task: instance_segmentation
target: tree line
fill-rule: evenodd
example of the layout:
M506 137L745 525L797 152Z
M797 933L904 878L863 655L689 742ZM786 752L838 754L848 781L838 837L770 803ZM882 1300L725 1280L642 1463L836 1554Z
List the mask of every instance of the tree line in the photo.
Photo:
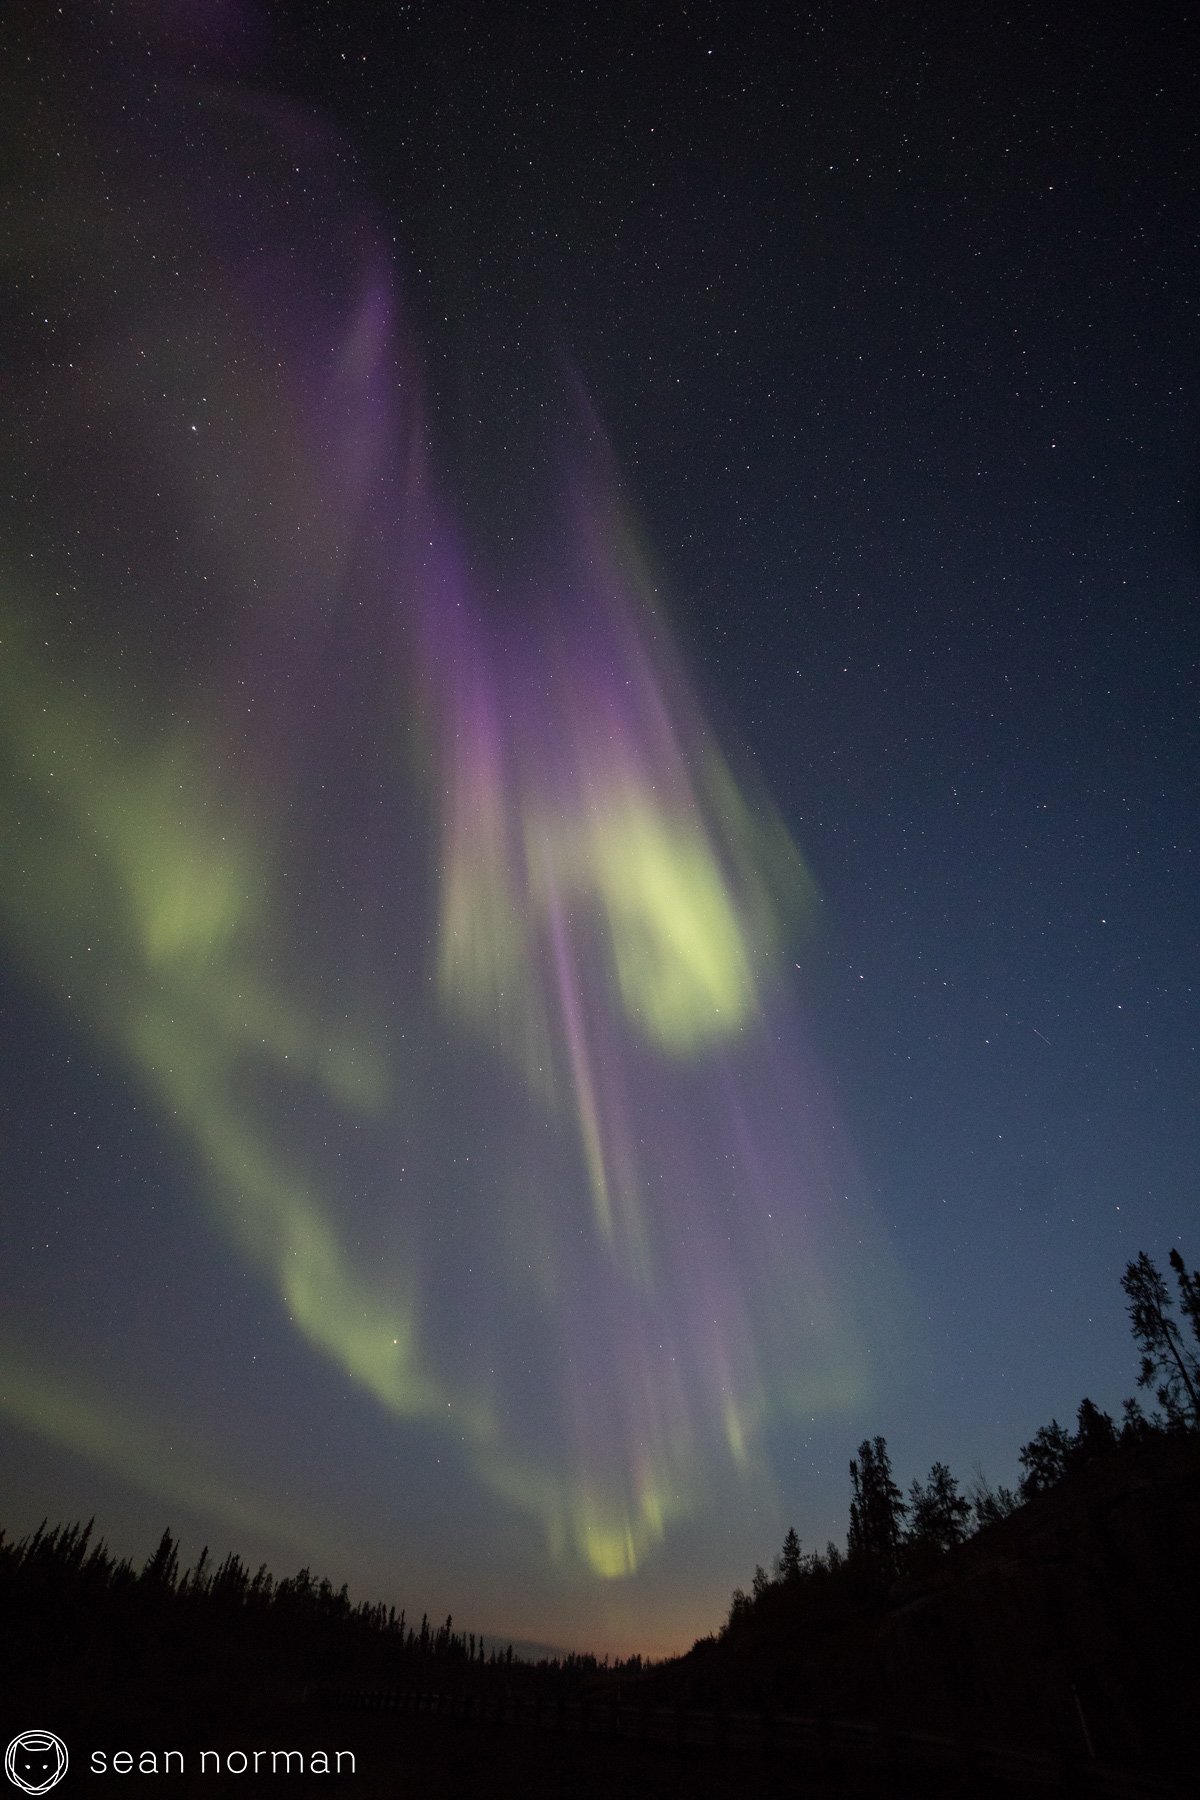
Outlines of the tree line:
M234 1552L217 1561L206 1546L192 1565L181 1569L180 1544L168 1528L143 1566L115 1555L90 1522L50 1525L45 1521L19 1541L0 1531L0 1686L29 1685L34 1696L60 1691L102 1708L130 1692L180 1693L199 1683L235 1690L241 1670L257 1692L270 1685L280 1695L312 1687L434 1687L450 1693L499 1679L509 1686L551 1682L566 1691L591 1678L641 1672L641 1658L615 1662L583 1653L531 1662L480 1633L458 1630L449 1614L440 1624L422 1613L419 1624L387 1602L352 1601L347 1588L314 1576L309 1568L277 1580L264 1563L253 1570Z
M758 1565L749 1592L736 1588L721 1638L735 1637L755 1618L766 1620L802 1593L810 1609L827 1613L886 1592L899 1577L923 1577L968 1537L1001 1521L1103 1457L1134 1452L1156 1441L1200 1432L1200 1271L1189 1271L1179 1251L1172 1248L1168 1263L1177 1287L1174 1298L1167 1280L1145 1251L1127 1265L1121 1280L1131 1332L1140 1355L1137 1388L1150 1391L1157 1404L1149 1414L1135 1395L1124 1401L1120 1425L1086 1396L1078 1407L1074 1431L1051 1418L1017 1453L1022 1473L1016 1492L1002 1484L993 1489L980 1474L964 1492L946 1463L935 1461L924 1480L913 1480L905 1495L895 1479L885 1436L864 1439L849 1466L851 1497L845 1550L830 1540L823 1552L803 1554L795 1528L789 1529L770 1572Z
M423 1614L419 1628L409 1623L405 1611L383 1603L351 1602L346 1584L336 1590L327 1578L315 1579L308 1568L276 1581L264 1563L253 1573L234 1552L215 1564L206 1545L194 1565L180 1571L180 1546L168 1528L140 1571L129 1558L117 1559L103 1539L94 1539L94 1520L50 1527L45 1519L28 1538L15 1542L0 1529L0 1587L14 1599L24 1591L31 1599L36 1592L45 1604L72 1598L82 1606L101 1604L111 1612L162 1619L172 1614L181 1625L225 1624L255 1620L284 1626L290 1633L309 1634L344 1647L367 1641L385 1641L397 1655L468 1662L485 1659L483 1637L454 1631L452 1616L436 1627ZM504 1654L493 1648L489 1660L513 1661L511 1644Z
M447 1691L499 1676L508 1683L552 1682L564 1691L608 1674L638 1677L650 1668L635 1656L612 1664L584 1654L531 1663L477 1634L422 1615L419 1624L386 1602L359 1602L306 1568L278 1581L263 1564L253 1571L233 1552L217 1562L205 1547L193 1565L181 1569L179 1544L168 1528L142 1567L115 1555L88 1524L42 1525L17 1542L0 1530L0 1686L53 1677L72 1693L117 1694L157 1680L164 1690L205 1670L227 1682L236 1668L270 1669L280 1685L358 1682L402 1687L434 1680ZM1053 1419L1019 1449L1021 1477L1016 1491L976 1478L965 1490L943 1461L901 1491L883 1435L864 1439L850 1465L850 1515L845 1545L806 1554L793 1527L769 1571L756 1567L749 1594L738 1588L719 1638L697 1644L738 1643L753 1624L796 1619L834 1630L882 1603L899 1577L923 1578L962 1545L1097 1463L1150 1452L1156 1444L1200 1436L1200 1278L1173 1249L1169 1264L1176 1291L1144 1252L1127 1265L1121 1284L1140 1363L1136 1386L1153 1397L1149 1413L1136 1397L1125 1401L1120 1424L1085 1397L1071 1430Z

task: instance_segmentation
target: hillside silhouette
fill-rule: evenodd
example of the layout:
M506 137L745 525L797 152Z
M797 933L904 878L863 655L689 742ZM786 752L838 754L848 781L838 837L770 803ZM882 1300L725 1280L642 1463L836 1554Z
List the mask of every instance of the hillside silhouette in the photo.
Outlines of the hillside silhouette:
M758 1566L749 1592L736 1589L725 1626L669 1668L670 1678L699 1702L871 1720L881 1731L941 1733L960 1745L1009 1744L1076 1768L1076 1781L1098 1764L1145 1770L1195 1791L1195 1724L1200 1715L1200 1567L1200 1277L1172 1250L1178 1314L1167 1282L1145 1252L1128 1265L1121 1282L1140 1363L1138 1382L1158 1403L1149 1416L1135 1396L1125 1401L1121 1426L1085 1397L1072 1430L1051 1419L1018 1451L1023 1476L1017 1492L976 1480L967 1494L942 1462L902 1494L882 1435L863 1442L849 1468L852 1497L846 1547L805 1554L791 1529L770 1573Z
M387 1769L407 1768L427 1792L543 1793L771 1792L929 1794L1030 1792L1160 1794L1195 1791L1195 1721L1200 1715L1200 1574L1200 1277L1171 1252L1176 1293L1144 1253L1128 1265L1121 1283L1151 1411L1128 1399L1120 1425L1085 1397L1070 1429L1051 1419L1021 1449L1018 1491L974 1481L966 1492L943 1462L901 1491L885 1437L864 1440L851 1463L847 1543L807 1553L793 1528L772 1564L735 1592L725 1624L682 1656L660 1664L577 1655L529 1660L472 1632L380 1602L359 1602L307 1569L281 1580L231 1554L180 1569L179 1546L168 1529L141 1568L111 1553L90 1522L42 1527L19 1542L0 1534L0 1684L11 1720L73 1730L81 1742L234 1742L242 1728L368 1745L376 1780L356 1781L355 1792L389 1791ZM235 1776L205 1777L207 1793Z

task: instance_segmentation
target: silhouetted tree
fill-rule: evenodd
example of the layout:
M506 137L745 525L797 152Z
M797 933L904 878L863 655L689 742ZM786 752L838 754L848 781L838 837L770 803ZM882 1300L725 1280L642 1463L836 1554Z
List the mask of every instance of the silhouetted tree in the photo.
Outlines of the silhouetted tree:
M1124 1445L1132 1445L1141 1443L1154 1434L1156 1426L1145 1414L1140 1402L1133 1396L1123 1402L1122 1406L1123 1418L1120 1433L1120 1442Z
M203 1594L207 1591L211 1579L208 1572L209 1558L209 1548L205 1544L194 1568L188 1571L181 1585L181 1589L193 1595Z
M941 1555L965 1538L971 1513L971 1501L959 1494L957 1481L945 1463L934 1462L925 1485L914 1479L910 1489L908 1544L916 1549L919 1555Z
M1098 1408L1089 1398L1085 1397L1081 1403L1077 1415L1077 1428L1071 1449L1071 1460L1081 1463L1089 1461L1116 1448L1118 1441L1118 1434L1112 1417Z
M885 1439L881 1436L861 1442L857 1459L850 1463L853 1496L851 1505L848 1553L851 1560L880 1579L891 1580L897 1572L902 1522L907 1508L893 1477Z
M749 1616L751 1608L751 1602L744 1590L739 1587L734 1590L731 1600L730 1610L725 1629L728 1631L735 1628Z
M1192 1334L1200 1344L1200 1271L1188 1272L1181 1253L1173 1247L1169 1254L1169 1263L1176 1276L1180 1294L1180 1306L1191 1327Z
M178 1547L169 1530L164 1531L158 1546L145 1565L141 1578L147 1586L173 1592L178 1581Z
M785 1582L794 1582L799 1580L801 1575L801 1547L799 1538L794 1527L790 1527L785 1537L776 1565L779 1578Z
M1152 1388L1170 1424L1177 1427L1190 1423L1200 1427L1200 1362L1183 1342L1182 1334L1172 1311L1172 1302L1163 1276L1144 1251L1127 1266L1121 1284L1128 1300L1127 1310L1134 1339L1142 1355L1138 1386ZM1192 1321L1197 1297L1197 1276L1188 1276L1179 1253L1172 1250L1172 1266L1178 1277L1186 1314Z
M993 1524L1011 1515L1020 1504L1018 1497L1012 1490L1002 1484L993 1490L981 1471L977 1471L971 1487L970 1499L976 1522L980 1528Z
M1020 1483L1021 1497L1027 1500L1054 1487L1065 1477L1073 1441L1068 1430L1052 1418L1049 1425L1039 1428L1032 1440L1020 1448L1018 1460L1025 1471Z

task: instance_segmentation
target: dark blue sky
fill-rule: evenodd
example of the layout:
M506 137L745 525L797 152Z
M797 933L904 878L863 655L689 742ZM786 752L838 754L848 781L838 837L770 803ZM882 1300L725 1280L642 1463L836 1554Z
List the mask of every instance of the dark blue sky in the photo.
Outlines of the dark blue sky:
M332 1578L484 1629L623 1649L684 1647L795 1524L807 1546L845 1532L849 1459L862 1436L884 1432L904 1484L936 1459L1012 1483L1019 1444L1086 1395L1115 1412L1137 1373L1118 1280L1133 1255L1195 1254L1197 1163L1197 105L1183 23L1172 14L1044 19L1038 9L418 6L370 10L316 5L224 10L202 32L130 5L108 26L31 27L5 80L16 245L4 316L22 368L5 421L7 700L5 819L3 1188L5 1523L94 1511L120 1547L148 1551L162 1525ZM382 515L411 507L414 370L431 477L473 549L486 628L526 653L535 631L505 585L531 538L555 537L568 389L578 380L604 429L685 673L646 625L644 659L697 760L701 714L749 792L761 781L816 884L812 928L785 938L774 1008L778 1113L793 1105L797 1186L779 1205L821 1269L795 1268L795 1291L845 1305L845 1381L809 1407L781 1402L788 1343L769 1333L748 1474L671 1473L666 1532L615 1582L554 1545L558 1462L535 1413L547 1315L509 1305L512 1245L537 1264L520 1181L583 1182L580 1148L507 1137L513 1089L397 969L428 923L426 812L391 795L372 757L418 755L415 698L381 727L374 704L393 670L360 611L411 574ZM413 1276L399 1249L421 1240L422 1306L451 1408L472 1405L484 1338L516 1370L512 1433L545 1457L509 1467L482 1424L448 1432L427 1392L389 1410L346 1348L361 1307L329 1273L315 1337L229 1188L230 1140L248 1119L333 1192L348 1254ZM312 1055L310 1021L386 1050L394 1088L386 1125L246 1086L226 1096L212 1045L225 977L280 1057ZM125 894L179 934L243 930L258 839L272 842L276 903L248 962L207 975L151 941L145 1001L126 1001ZM588 1494L605 1491L604 1445L654 1487L604 1395L631 1375L599 1346L573 1388ZM661 1100L661 1164L723 1153L698 1074ZM365 368L359 435L341 439L329 368L350 386ZM112 892L84 871L82 817L115 852ZM762 1325L740 1250L711 1277ZM662 1316L699 1360L730 1349L732 1322L702 1351L668 1292ZM62 751L80 799L57 813L43 765ZM218 445L185 470L175 449L197 419ZM231 788L257 797L225 866ZM498 691L516 716L526 692L514 648ZM111 926L102 976L67 967ZM337 629L305 633L338 582ZM396 692L421 689L407 640Z

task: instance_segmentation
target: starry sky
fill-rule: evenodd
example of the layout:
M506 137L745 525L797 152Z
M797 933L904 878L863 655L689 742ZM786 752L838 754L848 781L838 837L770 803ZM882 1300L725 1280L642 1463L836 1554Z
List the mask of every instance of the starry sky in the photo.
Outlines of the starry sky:
M115 1547L142 1557L168 1522L193 1556L204 1541L506 1637L618 1653L686 1649L795 1524L806 1549L844 1535L856 1443L882 1431L903 1484L937 1460L1013 1484L1019 1445L1086 1395L1115 1412L1137 1375L1118 1280L1128 1258L1197 1246L1197 100L1182 18L940 6L150 4L8 21L2 100L5 242L0 571L0 1518L11 1529L94 1512Z

